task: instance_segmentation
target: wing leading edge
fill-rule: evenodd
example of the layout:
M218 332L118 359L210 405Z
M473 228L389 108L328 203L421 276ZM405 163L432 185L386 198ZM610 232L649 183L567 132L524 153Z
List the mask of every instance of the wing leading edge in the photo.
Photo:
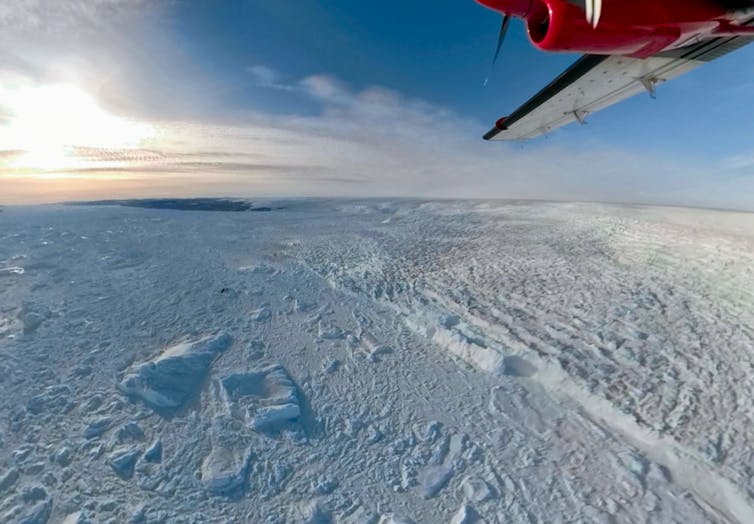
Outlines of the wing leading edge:
M619 56L585 55L547 86L507 117L501 118L492 129L483 136L487 140L519 140L533 138L573 122L583 123L588 115L642 92L649 92L654 95L655 86L688 72L703 64L742 47L754 41L753 37L718 38L656 55L647 59L641 59Z

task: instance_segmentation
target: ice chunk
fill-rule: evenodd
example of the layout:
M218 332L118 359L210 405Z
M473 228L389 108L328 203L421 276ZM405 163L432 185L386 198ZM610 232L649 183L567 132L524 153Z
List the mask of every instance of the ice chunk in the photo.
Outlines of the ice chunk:
M104 417L99 419L98 419L88 425L84 433L84 437L87 439L90 439L99 437L107 431L111 426L113 422L113 419L109 417Z
M255 412L249 423L250 427L258 431L264 431L272 428L284 422L296 419L300 416L300 407L296 404L290 403L277 406L262 407Z
M380 516L361 506L356 508L354 512L338 520L338 524L378 524L380 521Z
M18 318L23 324L23 332L26 334L32 333L38 329L46 319L44 315L34 311L23 310Z
M90 523L83 511L77 511L66 516L62 523L63 524L85 524Z
M111 466L118 476L125 480L130 479L133 475L136 463L141 452L138 447L132 447L114 451L110 456L107 463Z
M67 446L63 446L54 452L51 457L52 461L60 466L64 467L69 465L71 461L71 450Z
M504 356L497 351L478 343L478 341L455 329L447 329L441 326L435 330L431 339L436 343L478 369L499 375L505 371Z
M340 327L333 325L325 325L320 323L318 327L318 334L320 339L327 340L340 340L345 338L346 334Z
M126 394L139 397L155 410L177 408L183 405L196 391L216 356L230 346L231 338L226 334L220 334L182 343L168 349L155 359L138 365L128 371L118 387Z
M157 439L152 444L146 451L144 454L144 458L147 462L156 463L161 462L162 458L162 454L163 448L161 440Z
M378 524L415 524L413 520L403 516L390 514L388 515L383 515L378 522Z
M49 519L52 507L52 501L47 500L38 503L27 513L22 516L17 522L20 524L45 524Z
M297 389L286 370L281 365L274 365L269 367L244 373L234 374L224 378L221 382L230 403L240 405L245 412L246 422L249 427L258 431L267 431L276 429L279 425L297 419L301 414Z
M364 333L362 336L362 342L364 351L371 362L378 362L380 355L392 353L392 348L379 342L371 333Z
M147 520L147 505L142 505L134 510L129 518L128 523L131 524L146 524Z
M332 516L316 501L309 501L296 508L296 517L293 521L299 524L331 524L333 521Z
M476 524L479 519L477 512L471 507L464 503L459 509L457 513L451 518L450 524Z
M452 468L447 465L439 465L425 468L419 475L420 491L422 496L426 499L435 497L447 484L453 474Z
M252 320L260 322L268 320L272 317L272 313L269 307L265 306L256 310L252 311L251 316Z
M19 477L19 472L17 468L11 468L0 476L0 494L8 489L15 484Z
M257 397L269 403L279 404L295 402L297 398L295 385L284 368L278 364L255 370L245 373L232 374L222 380L222 384L225 390L234 398L249 396Z
M40 485L34 485L25 487L21 494L21 499L26 503L36 502L41 501L47 499L48 495L44 487Z
M258 264L253 264L239 267L238 270L241 272L246 272L255 275L273 275L276 273L276 269L269 265L262 263Z
M201 465L201 472L202 482L206 490L215 495L229 495L242 488L246 482L251 458L250 450L246 449L241 450L226 446L214 446Z
M482 479L478 477L470 476L464 479L461 486L466 500L473 502L482 502L491 498L493 494L488 484Z
M145 436L144 432L140 425L136 421L131 421L120 428L117 433L117 441L122 444L125 443L144 440Z
M335 373L339 368L341 364L340 360L335 359L331 359L323 364L323 371L328 374Z

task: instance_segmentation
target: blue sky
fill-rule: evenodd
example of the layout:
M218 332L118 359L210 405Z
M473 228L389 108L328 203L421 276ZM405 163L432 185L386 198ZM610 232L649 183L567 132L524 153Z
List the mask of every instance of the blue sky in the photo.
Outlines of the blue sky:
M514 24L497 67L489 67L500 21L498 15L469 0L449 2L407 2L396 0L373 2L299 0L295 3L264 0L224 1L175 5L176 36L182 40L208 75L220 75L233 90L228 101L266 111L305 111L309 108L297 97L254 86L254 80L244 73L250 63L267 65L294 79L326 71L356 88L379 85L445 106L488 125L529 97L574 61L578 55L541 53L528 42L522 22ZM749 103L754 92L754 45L662 87L657 101L641 96L595 117L594 129L569 129L557 139L582 141L594 139L686 155L726 155L751 145L754 132L754 107ZM483 82L489 75L490 81L486 88Z
M446 2L362 2L349 0L278 2L270 0L171 1L107 0L89 5L71 1L22 0L0 8L0 86L23 86L74 85L92 98L101 111L157 130L139 142L65 145L87 153L57 167L48 162L18 168L16 151L28 148L0 143L0 183L21 201L45 190L33 176L41 174L56 180L54 198L80 195L61 182L69 173L118 195L180 192L258 194L472 196L584 199L754 208L754 104L754 45L660 87L657 101L640 96L591 117L588 126L568 126L544 138L523 144L483 143L480 137L497 118L514 109L568 66L576 56L539 53L528 41L521 23L514 23L496 68L490 68L500 17L469 0ZM15 112L0 90L0 133L4 120L11 123ZM146 161L145 149L158 155ZM101 158L90 151L108 150Z

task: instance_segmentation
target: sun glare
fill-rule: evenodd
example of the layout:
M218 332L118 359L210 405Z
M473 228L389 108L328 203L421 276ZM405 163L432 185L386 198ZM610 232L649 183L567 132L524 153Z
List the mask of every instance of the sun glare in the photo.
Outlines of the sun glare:
M38 170L42 171L75 169L84 162L76 156L73 148L79 147L111 149L123 149L139 147L154 133L152 126L112 115L101 108L93 98L77 87L66 85L53 85L41 87L30 87L0 88L0 105L8 115L4 124L0 122L0 149L23 151L12 162L10 167L21 170Z

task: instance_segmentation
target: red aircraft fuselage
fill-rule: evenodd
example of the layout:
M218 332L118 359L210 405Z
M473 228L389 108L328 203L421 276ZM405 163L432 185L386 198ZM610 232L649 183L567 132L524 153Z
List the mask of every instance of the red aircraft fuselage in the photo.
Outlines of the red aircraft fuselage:
M598 25L594 28L585 17L584 2L570 0L476 0L487 7L525 20L529 38L536 47L544 51L610 55L622 55L640 58L647 58L665 50L685 46L695 41L714 37L748 35L754 34L754 28L738 25L746 16L751 17L751 10L742 11L726 7L736 1L706 0L604 0Z

